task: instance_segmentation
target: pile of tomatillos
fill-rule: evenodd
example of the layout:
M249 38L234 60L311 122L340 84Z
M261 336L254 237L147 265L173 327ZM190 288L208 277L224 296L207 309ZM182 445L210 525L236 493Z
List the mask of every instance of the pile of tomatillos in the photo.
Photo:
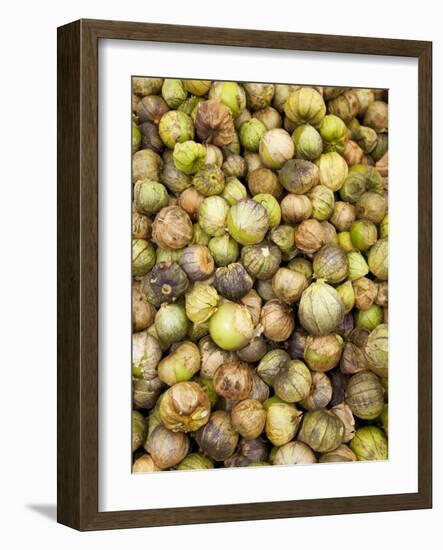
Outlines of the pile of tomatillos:
M143 472L387 459L388 453L388 218L387 209L388 165L388 98L385 90L381 90L150 78L133 78L132 133L133 232L132 249L133 296L132 425L133 472Z

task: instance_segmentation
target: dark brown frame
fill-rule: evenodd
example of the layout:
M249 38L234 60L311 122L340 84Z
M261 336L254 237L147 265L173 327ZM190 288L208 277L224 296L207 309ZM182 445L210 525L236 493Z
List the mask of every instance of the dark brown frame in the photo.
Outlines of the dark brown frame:
M92 20L80 20L58 28L58 522L80 530L92 530L339 514L432 508L432 269L432 42L308 34ZM98 240L97 234L98 190L97 182L98 146L97 110L98 41L104 38L328 52L399 56L419 58L419 192L418 196L419 228L419 368L418 493L402 494L181 508L109 512L98 512L98 348L97 276Z

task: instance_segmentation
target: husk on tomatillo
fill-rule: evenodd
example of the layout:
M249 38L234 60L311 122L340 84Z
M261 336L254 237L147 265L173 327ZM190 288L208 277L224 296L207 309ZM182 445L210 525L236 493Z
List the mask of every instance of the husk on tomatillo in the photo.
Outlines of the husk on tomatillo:
M133 77L131 101L131 192L132 396L132 469L133 473L215 469L228 468L294 465L388 459L389 383L388 325L389 299L389 288L389 93L380 89L167 78ZM408 401L400 403L407 411Z

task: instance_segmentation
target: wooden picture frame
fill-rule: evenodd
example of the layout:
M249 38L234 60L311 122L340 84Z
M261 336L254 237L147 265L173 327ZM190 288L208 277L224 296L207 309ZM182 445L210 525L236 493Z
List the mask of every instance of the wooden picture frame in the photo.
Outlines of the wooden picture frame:
M93 20L80 20L58 28L58 522L80 530L90 530L249 520L430 508L432 504L432 368L432 222L431 218L432 196L432 46L431 42L323 35ZM98 92L98 40L117 39L247 47L411 57L418 59L419 75L419 185L418 202L419 224L419 334L418 493L210 506L111 512L98 511L98 275L98 133L97 114Z

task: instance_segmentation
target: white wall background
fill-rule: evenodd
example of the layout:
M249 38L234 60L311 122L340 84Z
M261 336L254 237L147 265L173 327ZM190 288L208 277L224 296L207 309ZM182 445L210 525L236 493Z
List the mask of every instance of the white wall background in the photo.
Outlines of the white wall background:
M394 513L149 529L81 534L55 524L56 464L56 173L56 27L81 17L307 32L434 40L434 174L435 310L443 306L441 286L442 272L442 169L440 155L442 150L443 42L438 3L431 0L392 2L374 0L361 6L355 2L322 0L313 2L251 2L202 0L157 2L122 0L61 2L24 0L5 4L2 9L0 111L0 231L1 239L0 298L0 399L1 415L0 492L1 542L12 549L30 545L49 548L93 548L104 544L110 549L131 545L168 548L177 543L181 550L207 547L213 550L247 544L256 550L284 545L337 549L347 545L363 550L375 548L415 548L440 537L439 523L443 520L442 461L443 456L442 403L440 396L443 379L441 365L442 315L436 311L434 325L435 343L434 510Z

